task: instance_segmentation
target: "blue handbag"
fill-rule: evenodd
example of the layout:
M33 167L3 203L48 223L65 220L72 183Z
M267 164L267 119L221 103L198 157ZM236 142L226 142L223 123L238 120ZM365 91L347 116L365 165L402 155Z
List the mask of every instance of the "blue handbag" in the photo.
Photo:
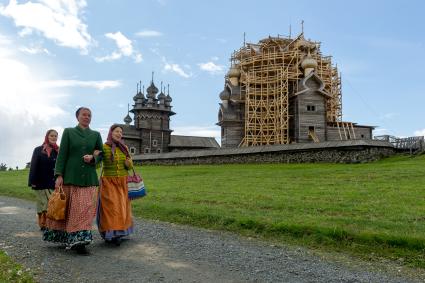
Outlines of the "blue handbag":
M130 200L131 200L139 198L146 196L146 191L142 177L136 173L133 168L133 175L131 175L127 176L128 196Z

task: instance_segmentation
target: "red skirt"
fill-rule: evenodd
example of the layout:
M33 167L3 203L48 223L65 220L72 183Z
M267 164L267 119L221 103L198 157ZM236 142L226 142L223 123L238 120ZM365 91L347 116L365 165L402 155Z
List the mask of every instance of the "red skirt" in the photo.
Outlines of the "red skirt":
M97 188L96 186L86 187L82 187L71 185L64 185L63 188L67 198L67 204L65 220L58 221L47 218L46 225L50 230L56 230L65 231L69 233L85 230L92 230L92 225L96 210Z

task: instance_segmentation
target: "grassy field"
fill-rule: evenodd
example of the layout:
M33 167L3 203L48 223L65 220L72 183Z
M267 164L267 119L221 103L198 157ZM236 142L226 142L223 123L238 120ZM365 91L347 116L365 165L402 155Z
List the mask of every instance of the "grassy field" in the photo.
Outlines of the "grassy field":
M145 166L136 168L144 177L149 197L133 202L134 214L141 217L229 231L270 240L275 242L299 244L318 249L347 252L364 258L377 259L383 258L397 260L409 266L425 268L425 155L415 157L397 156L369 164L270 164L171 166ZM31 191L26 185L28 171L0 172L0 194L30 199L34 198Z
M5 252L0 250L0 282L6 282L27 283L31 283L35 282L31 274L27 271L23 270L21 265L17 264L10 259Z

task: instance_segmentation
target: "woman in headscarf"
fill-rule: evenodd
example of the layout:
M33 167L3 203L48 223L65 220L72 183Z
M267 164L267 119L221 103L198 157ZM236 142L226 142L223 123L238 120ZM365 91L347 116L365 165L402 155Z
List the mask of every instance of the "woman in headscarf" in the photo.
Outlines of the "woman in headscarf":
M67 249L72 249L76 250L78 254L89 255L86 246L92 242L92 224L96 211L96 194L99 183L96 171L96 164L101 160L97 153L103 150L103 146L100 133L89 128L91 120L91 110L85 107L80 107L76 112L76 117L78 121L78 125L73 128L66 128L63 133L60 146L60 150L55 167L55 173L56 179L55 188L58 189L61 185L66 195L67 204L65 220L58 221L47 218L47 228L44 232L42 240L65 244Z
M121 238L127 236L133 232L133 225L131 209L131 204L128 195L127 181L128 171L134 167L127 147L122 140L123 130L119 125L111 125L108 135L107 141L103 146L103 157L102 161L103 165L99 193L99 199L97 217L98 228L101 235L104 240L119 246L121 242Z
M35 148L31 160L28 184L34 191L36 195L36 203L38 220L38 224L41 230L46 229L46 220L47 204L51 193L55 187L54 169L59 147L56 143L58 136L57 130L51 129L46 132L44 141L42 145Z

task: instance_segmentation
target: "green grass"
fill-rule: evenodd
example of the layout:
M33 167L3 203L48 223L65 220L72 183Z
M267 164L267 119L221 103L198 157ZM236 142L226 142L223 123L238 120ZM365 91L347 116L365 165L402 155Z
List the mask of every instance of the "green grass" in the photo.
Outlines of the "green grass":
M378 258L400 259L409 266L425 268L425 155L415 157L397 156L369 164L254 164L179 166L148 166L138 167L137 171L142 172L148 192L148 197L133 202L134 214L141 217L235 232L245 235L263 238L277 242L289 242L319 249L341 251L367 258ZM24 188L28 171L12 172L0 172L0 194L32 199L32 194L29 188Z
M9 282L30 283L35 282L35 281L32 276L28 271L24 271L21 265L17 264L9 258L5 252L0 250L0 282Z

